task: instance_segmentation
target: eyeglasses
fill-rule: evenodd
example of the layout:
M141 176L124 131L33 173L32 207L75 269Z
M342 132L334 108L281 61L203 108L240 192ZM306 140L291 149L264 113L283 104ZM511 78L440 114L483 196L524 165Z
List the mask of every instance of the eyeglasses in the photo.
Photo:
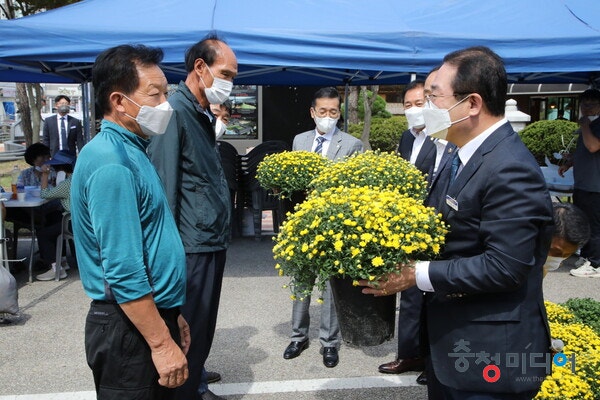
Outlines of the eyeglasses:
M313 108L317 117L322 118L323 118L329 115L329 117L334 118L338 118L341 112L337 109L329 109L329 110L322 108L318 109L318 110Z
M425 95L425 99L428 101L434 101L437 99L439 99L447 97L454 97L463 96L469 93L456 92L458 93L456 93L449 95L441 95L429 94Z

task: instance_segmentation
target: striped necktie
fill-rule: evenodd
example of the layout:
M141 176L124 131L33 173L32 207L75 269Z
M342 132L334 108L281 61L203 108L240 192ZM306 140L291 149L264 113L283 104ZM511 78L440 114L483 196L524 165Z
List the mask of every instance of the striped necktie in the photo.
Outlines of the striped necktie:
M322 154L323 143L326 139L324 137L320 136L316 138L317 142L317 146L315 148L314 152L319 153L317 154Z
M60 133L61 137L60 150L68 149L67 142L67 137L65 123L65 117L61 117L61 128Z
M456 177L461 161L458 152L459 151L455 152L454 156L452 160L450 178L450 183L448 184L452 185Z

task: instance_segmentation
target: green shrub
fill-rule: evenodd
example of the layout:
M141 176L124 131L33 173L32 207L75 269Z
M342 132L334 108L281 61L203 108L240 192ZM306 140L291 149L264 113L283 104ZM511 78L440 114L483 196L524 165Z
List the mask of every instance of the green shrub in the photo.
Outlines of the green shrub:
M565 306L569 308L576 317L577 321L587 325L600 335L600 302L590 298L571 298L564 303Z
M371 122L371 127L369 139L370 144L373 150L379 150L384 152L391 151L396 151L401 134L407 129L407 122L405 116L395 116L390 118L373 118ZM364 124L365 123L361 122L357 124L350 124L348 129L350 134L360 139Z
M533 123L524 128L519 134L523 142L534 156L540 165L545 165L544 159L546 155L552 162L556 163L558 161L553 157L553 153L557 153L563 150L573 151L576 142L577 134L574 133L578 128L578 124L574 122L559 120L541 120Z
M386 110L386 101L378 94L372 106L371 113L372 117L377 118L389 118L393 115ZM359 92L358 103L358 116L360 120L364 120L364 113L365 115L364 106L364 99L362 93ZM372 91L367 91L367 96L370 100L373 94Z

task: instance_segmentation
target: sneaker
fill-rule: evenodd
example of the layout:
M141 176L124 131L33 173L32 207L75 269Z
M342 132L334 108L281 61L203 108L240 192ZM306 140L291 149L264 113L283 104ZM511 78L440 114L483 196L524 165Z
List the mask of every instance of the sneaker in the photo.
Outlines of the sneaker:
M600 269L598 268L594 268L588 260L578 268L570 270L570 274L577 277L600 277Z
M55 271L56 267L55 263L52 263L52 267L46 272L42 274L37 275L35 279L42 281L47 281L54 280L55 278ZM59 279L63 279L67 277L67 274L63 268L61 267L60 273L59 275Z

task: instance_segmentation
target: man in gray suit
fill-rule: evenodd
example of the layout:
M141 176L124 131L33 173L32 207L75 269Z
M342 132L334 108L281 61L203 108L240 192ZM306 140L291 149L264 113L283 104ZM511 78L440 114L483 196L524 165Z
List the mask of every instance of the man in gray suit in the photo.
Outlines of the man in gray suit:
M337 124L340 114L340 95L334 87L326 87L318 90L315 94L310 109L310 113L316 124L316 129L301 133L295 136L293 143L292 150L314 151L332 160L336 160L363 151L363 145L360 140L338 129ZM329 368L335 367L339 363L338 350L340 343L340 335L336 312L330 288L328 284L323 296L323 302L321 310L321 320L319 336L322 347L323 361L324 365ZM299 300L293 302L291 343L285 349L283 357L288 360L299 356L309 345L308 334L310 322L309 310L310 302L310 295L301 301Z

